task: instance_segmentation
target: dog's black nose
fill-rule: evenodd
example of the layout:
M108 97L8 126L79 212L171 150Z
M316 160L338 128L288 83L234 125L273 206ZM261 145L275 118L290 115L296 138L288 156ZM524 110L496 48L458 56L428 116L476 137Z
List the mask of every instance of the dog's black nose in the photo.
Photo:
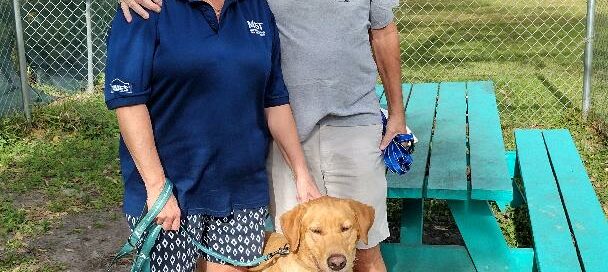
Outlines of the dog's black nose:
M342 269L346 266L347 261L345 256L340 254L333 254L327 259L327 263L329 268L334 271L338 271Z

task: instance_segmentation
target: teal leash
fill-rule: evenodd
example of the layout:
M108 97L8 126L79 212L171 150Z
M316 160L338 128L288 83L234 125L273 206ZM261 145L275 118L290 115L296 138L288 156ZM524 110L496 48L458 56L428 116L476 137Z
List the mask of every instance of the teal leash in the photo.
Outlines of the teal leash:
M150 252L155 245L156 241L162 230L162 226L158 225L154 221L172 195L173 191L173 184L167 179L157 200L141 220L137 223L127 241L119 251L108 267L107 271L110 272L112 267L123 258L131 253L136 252L131 270L131 272L150 272ZM203 245L191 236L185 227L181 225L180 230L184 232L198 250L221 261L234 266L243 267L249 267L256 266L278 255L285 255L289 254L288 244L274 252L260 257L248 262L241 262L222 255Z

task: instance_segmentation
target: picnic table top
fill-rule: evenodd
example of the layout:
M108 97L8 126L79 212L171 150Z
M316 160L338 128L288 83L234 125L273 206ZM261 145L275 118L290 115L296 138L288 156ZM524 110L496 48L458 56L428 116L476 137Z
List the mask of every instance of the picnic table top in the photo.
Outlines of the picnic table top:
M407 117L407 123L419 140L414 155L414 163L409 173L399 176L389 172L387 177L389 187L388 198L428 198L452 200L465 200L469 199L480 200L508 201L513 199L513 188L505 157L505 150L493 83L489 81L476 81L474 82L454 82L403 84L404 104ZM385 108L387 103L382 86L377 86L376 91L380 98L381 106Z

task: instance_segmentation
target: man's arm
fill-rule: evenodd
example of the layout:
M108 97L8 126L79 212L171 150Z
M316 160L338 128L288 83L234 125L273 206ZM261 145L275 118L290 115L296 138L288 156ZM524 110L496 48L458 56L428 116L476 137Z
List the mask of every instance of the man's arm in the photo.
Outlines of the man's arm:
M161 10L162 4L162 0L120 0L120 5L123 12L125 18L128 22L132 21L131 9L140 16L145 19L149 19L149 14L146 9L159 13Z
M382 140L380 147L383 151L397 134L406 134L406 119L404 110L402 89L401 76L401 62L400 55L399 34L395 23L391 22L386 27L379 29L370 29L370 40L372 47L374 58L376 62L380 76L385 88L388 104L389 118L387 126L386 134Z
M321 195L314 180L310 174L297 132L297 131L291 108L288 104L279 106L266 108L266 113L269 130L274 140L278 145L285 160L294 173L298 195L296 196L299 202L305 202L320 197Z

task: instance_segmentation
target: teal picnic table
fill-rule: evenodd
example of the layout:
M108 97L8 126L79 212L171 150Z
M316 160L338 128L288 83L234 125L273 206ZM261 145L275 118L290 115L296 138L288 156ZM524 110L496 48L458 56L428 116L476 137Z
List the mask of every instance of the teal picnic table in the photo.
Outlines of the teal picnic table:
M414 156L415 161L409 173L403 176L387 173L389 187L388 198L403 199L403 208L399 243L386 243L382 245L382 252L390 271L533 271L534 250L527 248L509 248L492 210L491 202L495 202L502 209L514 199L513 177L515 170L515 161L505 150L493 83L489 81L455 82L403 84L404 103L408 125L419 139ZM464 241L465 246L449 245L424 245L422 239L423 233L424 199L446 200ZM382 96L383 88L378 85L377 92L381 97L381 106L386 108L386 99Z

